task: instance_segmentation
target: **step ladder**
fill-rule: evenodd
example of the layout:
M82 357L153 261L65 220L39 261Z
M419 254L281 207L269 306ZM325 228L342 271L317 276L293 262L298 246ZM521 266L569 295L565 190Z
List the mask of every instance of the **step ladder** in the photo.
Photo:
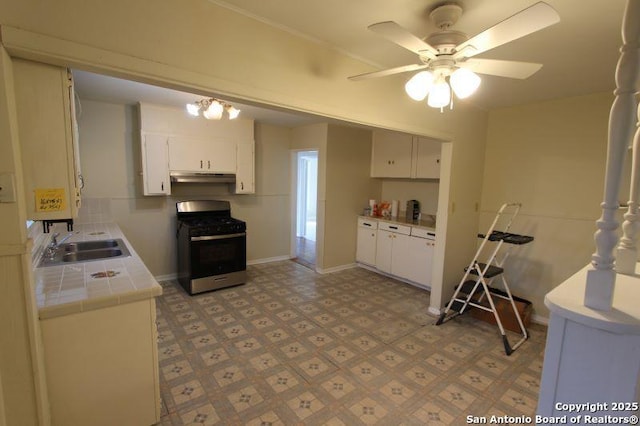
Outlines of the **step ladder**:
M455 317L464 313L469 306L493 313L503 341L506 355L510 355L528 338L528 334L518 310L504 275L504 265L510 253L510 249L515 245L522 245L533 241L534 237L515 234L508 232L521 207L521 203L507 203L502 205L489 229L486 234L477 234L482 241L473 259L465 270L465 274L456 289L451 299L435 324L440 325ZM515 345L511 346L494 302L495 297L509 301L518 323L522 337ZM491 286L496 279L502 282L503 291ZM490 253L486 262L480 262L479 258L485 253L485 247ZM496 228L499 224L504 226L503 231L497 231ZM506 249L501 252L504 244L508 245ZM493 249L489 248L493 242Z

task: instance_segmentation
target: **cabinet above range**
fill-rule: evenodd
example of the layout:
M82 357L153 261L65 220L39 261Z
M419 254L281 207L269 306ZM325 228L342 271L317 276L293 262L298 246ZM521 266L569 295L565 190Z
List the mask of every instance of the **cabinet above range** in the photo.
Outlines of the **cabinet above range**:
M250 194L255 192L254 168L255 160L255 152L253 120L240 119L215 121L203 120L188 116L180 110L146 104L139 104L143 190L144 195L170 195L172 182L203 183L221 183L230 184L232 192L239 194Z

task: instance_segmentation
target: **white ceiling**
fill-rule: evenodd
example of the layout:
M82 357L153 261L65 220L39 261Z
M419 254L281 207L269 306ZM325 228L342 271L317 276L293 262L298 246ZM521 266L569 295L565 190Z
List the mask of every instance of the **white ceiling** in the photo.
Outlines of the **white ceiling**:
M480 89L469 101L481 108L492 109L533 102L613 90L615 69L621 43L621 26L625 0L546 0L558 12L561 19L560 23L482 54L477 57L543 63L543 68L527 80L517 80L483 75ZM427 15L435 6L446 2L439 0L244 0L208 0L214 3L299 35L333 47L370 64L376 69L389 68L418 62L416 55L384 39L367 29L370 24L391 19L421 38L436 30ZM118 89L117 79L105 79L86 73L77 72L76 85L81 96L98 99L125 95L150 102L180 105L194 100L194 95L185 95L175 91L151 90L140 84L128 82L128 86ZM465 32L470 37L536 2L531 0L455 0L465 11L453 29ZM309 121L309 117L300 120L296 114L268 111L241 105L244 116L277 124L294 125ZM393 78L398 80L399 89L411 73L382 78Z

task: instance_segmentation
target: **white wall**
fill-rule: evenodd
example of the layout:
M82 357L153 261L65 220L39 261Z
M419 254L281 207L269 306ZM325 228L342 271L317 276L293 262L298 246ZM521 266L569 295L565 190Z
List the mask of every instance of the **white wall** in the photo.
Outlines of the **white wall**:
M604 93L497 110L490 112L482 195L480 231L485 232L498 209L504 202L521 202L523 206L520 214L511 228L512 232L534 236L535 240L526 246L514 247L511 258L506 265L506 275L514 294L532 300L536 314L546 317L548 313L543 301L545 294L589 263L595 248L593 236L596 229L595 222L601 214L599 206L602 201L607 142L608 115L613 98L612 94ZM626 194L621 198L626 202Z
M401 215L406 211L406 201L414 199L420 201L420 208L423 215L437 215L439 188L440 180L421 180L399 179L384 179L382 182L382 192L381 199L385 201L399 200L399 211Z

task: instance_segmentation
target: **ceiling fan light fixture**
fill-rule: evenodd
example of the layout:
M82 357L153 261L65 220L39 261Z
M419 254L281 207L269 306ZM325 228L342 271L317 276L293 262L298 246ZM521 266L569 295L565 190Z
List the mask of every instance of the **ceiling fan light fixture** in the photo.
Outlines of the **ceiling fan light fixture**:
M481 80L479 76L470 70L463 68L459 68L450 75L450 83L454 92L459 99L463 99L469 97L476 91L480 84Z
M425 99L429 92L432 86L434 77L432 73L428 71L421 71L416 74L410 79L409 79L405 85L405 90L408 96L417 101L421 101Z
M447 82L442 79L438 82L433 85L429 93L427 103L430 107L437 108L443 108L449 104L451 100L451 90Z

